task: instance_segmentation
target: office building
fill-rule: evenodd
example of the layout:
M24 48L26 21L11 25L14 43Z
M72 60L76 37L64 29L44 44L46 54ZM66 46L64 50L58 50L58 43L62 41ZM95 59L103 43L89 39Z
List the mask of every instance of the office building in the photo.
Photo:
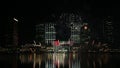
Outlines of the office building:
M113 23L111 17L109 17L103 21L103 30L104 42L109 44L113 44Z
M81 28L80 39L81 37L80 41L82 41L80 42L84 44L85 43L89 43L91 35L90 37L90 28L88 24L89 23L83 23L82 27Z
M74 41L72 42L75 44L80 44L80 31L82 26L82 22L81 17L79 14L69 13L63 13L62 15L61 13L60 20L62 23L63 21L65 26L66 25L69 29L70 27L70 33L68 35L70 34L70 36L68 40Z
M45 24L39 24L37 25L36 26L36 41L41 43L44 44L45 42Z
M53 41L56 40L56 33L55 28L55 24L51 23L47 24L45 24L45 43L48 44L52 44Z
M56 37L55 26L54 28L55 24L51 23L46 23L44 24L40 24L36 25L36 38L37 42L41 42L43 44L51 45L51 44L55 39L56 41Z

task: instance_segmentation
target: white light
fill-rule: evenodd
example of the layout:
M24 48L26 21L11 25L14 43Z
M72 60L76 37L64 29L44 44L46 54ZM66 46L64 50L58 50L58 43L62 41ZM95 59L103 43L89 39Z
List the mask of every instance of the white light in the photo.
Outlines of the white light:
M14 18L13 18L17 23L18 21L18 19Z
M75 29L77 30L79 28L76 27Z
M86 26L84 26L84 29L87 30L89 28Z

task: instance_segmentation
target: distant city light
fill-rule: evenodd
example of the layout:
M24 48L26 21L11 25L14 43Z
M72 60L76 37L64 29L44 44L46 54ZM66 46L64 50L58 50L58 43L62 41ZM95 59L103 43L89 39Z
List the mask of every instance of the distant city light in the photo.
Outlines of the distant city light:
M84 26L84 29L87 30L89 28L86 26Z
M74 29L79 29L77 27Z
M18 21L18 19L14 18L13 18L17 23Z

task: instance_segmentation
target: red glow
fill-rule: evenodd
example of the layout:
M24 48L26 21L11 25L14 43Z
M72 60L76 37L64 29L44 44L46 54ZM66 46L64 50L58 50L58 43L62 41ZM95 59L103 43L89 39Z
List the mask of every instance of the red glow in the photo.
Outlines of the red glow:
M54 45L57 46L59 46L60 42L59 44L59 40L55 41L54 40Z

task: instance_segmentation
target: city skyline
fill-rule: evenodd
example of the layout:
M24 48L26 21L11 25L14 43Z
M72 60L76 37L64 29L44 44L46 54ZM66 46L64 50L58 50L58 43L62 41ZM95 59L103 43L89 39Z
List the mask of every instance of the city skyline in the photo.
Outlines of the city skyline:
M1 6L0 25L0 67L7 68L40 68L120 68L120 63L119 65L120 59L120 7L119 1L107 0L53 0L37 0L39 1L33 0L15 0L13 1L9 0L9 1L2 2Z
M8 7L8 15L9 16L5 17L2 18L6 18L1 21L2 22L1 29L1 37L4 37L7 33L7 31L9 31L10 22L11 24L14 17L16 17L19 21L18 23L19 37L23 39L21 40L30 40L30 41L34 39L33 37L34 35L34 25L44 22L51 22L57 20L58 20L58 16L62 13L80 13L84 22L88 22L93 29L95 29L94 33L95 32L98 33L98 36L101 35L101 31L97 31L100 30L101 30L101 26L102 22L101 21L109 16L113 19L113 26L115 26L114 32L115 36L117 39L118 41L119 31L119 10L118 4L113 2L109 2L109 3L105 1L86 1L88 0L80 1L70 1L66 0L58 1L49 1L45 0L47 1L36 2L28 1L29 2L19 1L11 2L11 4L14 4ZM44 6L42 4L43 2ZM27 25L27 29L26 27ZM57 16L54 16L55 15ZM6 27L7 26L9 27Z
M35 41L35 27L36 23L33 24L31 23L20 24L23 22L18 22L17 24L18 26L18 30L19 28L18 33L20 35L18 35L20 43L24 41L24 42L29 43L33 41L34 39ZM59 19L59 17L61 17L61 15L57 15L53 14L55 15L52 14L51 16L49 16L51 20L53 18L55 20L50 21L49 19L45 19L49 22L51 22L55 23L60 26L59 26L60 28L58 28L58 26L57 27L58 29L61 29L57 31L63 30L62 31L64 30L63 25L65 27L67 27L69 25L66 23L70 22L68 23L72 22L72 18L70 19L69 15L71 14L69 13L65 13L65 16L64 13L60 13L64 15L63 16L62 18L64 19ZM102 28L104 27L100 25L104 25L103 24L101 19L101 24L97 24L99 23L95 24L95 21L94 24L89 21L84 21L89 19L84 19L84 16L81 15L81 16L78 17L82 20L80 21L78 21L79 22L83 21L81 22L84 23L88 23L90 28L90 30L91 28L93 33L94 31L93 35L94 33L93 37L94 35L94 39L97 39L97 37L100 38L100 36L102 41L102 31L103 33ZM12 24L11 24L7 26L10 28L12 28ZM9 23L13 23L14 21L13 22L14 18L13 17L13 21L12 19L12 17L10 21L12 22ZM73 23L75 19L77 21L77 20L77 18L74 19L73 17ZM8 30L12 31L13 29L10 30L9 28L6 32L8 32ZM31 21L34 22L38 22L35 20ZM80 15L76 13L74 13L77 15ZM57 18L56 18L54 17L58 17L58 20ZM42 23L46 23L44 22L46 21L42 22ZM60 22L62 23L64 24L60 24ZM24 19L23 23L25 21ZM73 14L72 12L71 15ZM70 30L65 30L68 31ZM99 38L98 40L100 41ZM41 23L40 21L39 23ZM107 17L106 18L107 20ZM6 34L7 36L7 33ZM62 39L62 36L61 37ZM60 25L61 27L62 26L61 28Z

